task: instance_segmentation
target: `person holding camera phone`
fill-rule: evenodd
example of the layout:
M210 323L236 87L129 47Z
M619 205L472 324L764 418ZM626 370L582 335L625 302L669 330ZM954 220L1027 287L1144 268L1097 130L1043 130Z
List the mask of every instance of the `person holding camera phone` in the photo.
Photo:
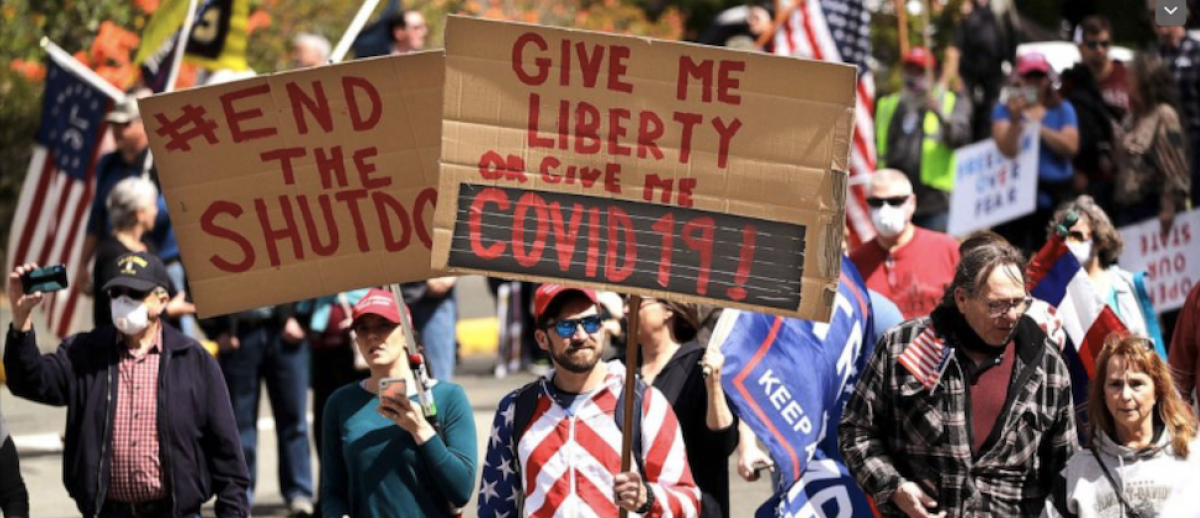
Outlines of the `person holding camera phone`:
M53 353L40 354L30 314L45 296L41 291L26 291L21 278L38 269L36 264L19 265L8 277L8 295L14 319L7 334L4 358L10 392L19 397L68 409L62 471L64 484L83 516L107 518L138 516L155 517L197 517L203 504L216 495L215 515L219 517L247 517L250 511L247 495L250 481L228 395L218 363L196 341L163 322L170 282L166 267L156 255L130 252L117 259L116 275L102 287L111 301L113 325L70 336Z
M1034 213L997 227L996 231L1027 254L1041 248L1045 241L1038 232L1029 232L1030 228L1045 228L1049 223L1054 209L1062 203L1077 196L1072 160L1079 150L1080 143L1077 116L1074 106L1057 92L1054 85L1056 78L1050 63L1042 53L1030 53L1018 57L1014 84L1007 87L1001 92L1001 101L994 108L992 114L992 136L1000 152L1007 157L1016 158L1022 149L1021 135L1028 124L1038 124L1039 141L1037 176L1038 180L1036 209Z
M427 419L415 398L419 388L409 363L410 348L401 326L401 311L392 293L374 288L353 307L354 342L368 362L371 377L339 388L328 400L322 418L321 507L324 517L451 517L471 499L477 458L476 428L470 403L460 385L433 379L431 391L437 404L439 430ZM407 307L403 314L412 321Z

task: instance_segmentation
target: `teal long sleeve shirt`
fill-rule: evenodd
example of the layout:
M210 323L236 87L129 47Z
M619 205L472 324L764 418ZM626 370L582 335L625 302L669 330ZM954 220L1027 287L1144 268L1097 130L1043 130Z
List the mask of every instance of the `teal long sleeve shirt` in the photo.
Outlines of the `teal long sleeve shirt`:
M463 507L469 500L473 492L477 454L476 430L473 413L464 391L458 384L439 382L432 388L442 429L440 434L419 447L408 432L377 413L378 398L355 383L340 388L329 399L323 415L322 482L321 499L324 518L340 518L347 515L354 518L415 517L450 517L450 506Z

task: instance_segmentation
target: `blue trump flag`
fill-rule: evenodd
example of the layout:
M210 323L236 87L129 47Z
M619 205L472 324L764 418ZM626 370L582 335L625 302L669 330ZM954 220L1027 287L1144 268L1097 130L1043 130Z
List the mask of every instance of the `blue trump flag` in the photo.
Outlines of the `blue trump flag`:
M776 484L774 496L757 511L758 518L815 516L844 517L874 515L869 502L846 469L837 446L837 428L845 404L876 343L868 290L853 264L845 256L831 322L827 324L728 309L722 315L712 339L726 357L721 381L739 416L766 445L776 464Z

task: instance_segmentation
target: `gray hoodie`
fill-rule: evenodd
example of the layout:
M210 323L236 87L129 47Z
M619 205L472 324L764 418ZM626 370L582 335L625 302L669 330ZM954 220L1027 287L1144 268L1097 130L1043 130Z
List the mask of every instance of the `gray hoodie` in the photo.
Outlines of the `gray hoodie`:
M1190 473L1186 461L1174 453L1170 433L1162 431L1152 446L1137 450L1116 443L1101 431L1094 439L1097 451L1129 502L1144 517L1158 517L1175 484L1185 480L1195 480L1195 473ZM1119 500L1113 486L1104 474L1091 449L1081 449L1072 456L1062 474L1066 484L1065 506L1070 512L1081 518L1124 518L1128 515ZM1043 517L1057 518L1061 516L1048 499Z

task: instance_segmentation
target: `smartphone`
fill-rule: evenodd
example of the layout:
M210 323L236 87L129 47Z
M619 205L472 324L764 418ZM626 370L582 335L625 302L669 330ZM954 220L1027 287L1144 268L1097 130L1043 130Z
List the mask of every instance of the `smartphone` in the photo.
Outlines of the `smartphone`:
M68 288L68 280L67 271L64 265L54 265L29 271L21 276L22 286L24 293L28 294L38 292L54 292Z
M1000 101L1003 104L1007 104L1009 100L1012 96L1020 96L1024 97L1026 104L1032 105L1038 103L1037 89L1033 87L1019 86L1006 86L1001 90Z
M402 400L407 398L407 380L404 378L385 378L380 380L379 385L379 396L381 400L386 397L395 400Z

